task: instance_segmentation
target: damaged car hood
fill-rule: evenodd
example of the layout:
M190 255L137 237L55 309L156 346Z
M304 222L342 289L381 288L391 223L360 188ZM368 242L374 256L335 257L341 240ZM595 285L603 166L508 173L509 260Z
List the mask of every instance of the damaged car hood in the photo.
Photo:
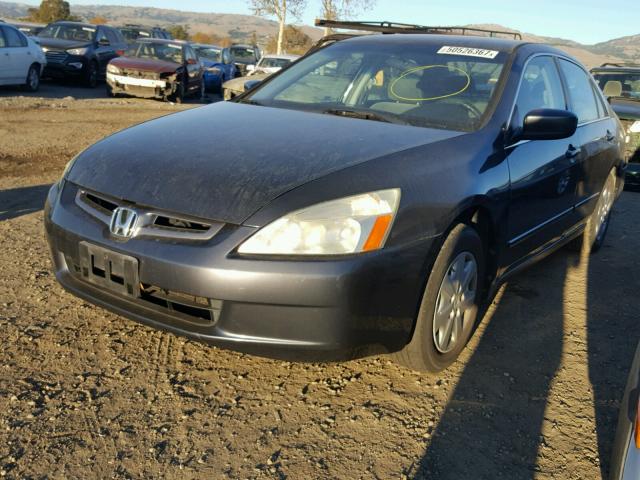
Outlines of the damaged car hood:
M68 180L85 188L137 204L229 223L239 224L266 204L289 190L335 171L407 149L458 136L461 132L438 130L259 106L222 102L166 116L119 132L93 145L79 155L67 175Z
M128 57L120 57L111 60L110 64L122 69L144 71L158 73L172 73L182 66L174 62L152 59L147 59Z

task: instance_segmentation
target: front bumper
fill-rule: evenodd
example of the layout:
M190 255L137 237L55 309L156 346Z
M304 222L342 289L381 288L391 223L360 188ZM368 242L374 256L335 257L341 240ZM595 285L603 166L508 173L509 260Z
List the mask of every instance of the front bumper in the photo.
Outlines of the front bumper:
M138 97L164 99L174 94L177 89L177 84L167 79L149 79L132 77L128 77L124 75L117 75L107 72L106 79L108 86L114 94L124 94Z
M200 341L231 349L264 356L294 360L340 360L399 350L409 341L423 288L425 252L429 251L432 239L401 249L392 249L330 260L250 259L234 257L232 253L241 242L256 230L252 227L225 225L210 241L181 243L135 238L123 243L112 238L104 224L97 221L76 205L72 185L67 184L59 198L56 185L50 193L45 210L45 224L57 280L70 292L86 300L134 320ZM217 307L216 320L209 322L186 318L165 307L148 302L138 290L131 295L122 295L87 282L77 270L82 261L81 241L138 259L138 281L144 285L151 284L167 290L210 299Z
M47 63L43 70L42 76L56 79L75 78L80 78L86 76L88 62L85 57L75 56L67 54L61 61L53 61L47 58Z

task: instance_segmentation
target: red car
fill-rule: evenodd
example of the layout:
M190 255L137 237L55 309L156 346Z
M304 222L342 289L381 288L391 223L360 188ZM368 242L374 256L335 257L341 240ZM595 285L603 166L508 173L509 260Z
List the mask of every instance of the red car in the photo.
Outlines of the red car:
M202 97L204 93L203 67L197 55L188 42L176 40L154 39L139 39L127 50L124 56L112 60L107 67L107 92L109 96L123 94L146 98L154 98L181 103L185 97L192 95Z

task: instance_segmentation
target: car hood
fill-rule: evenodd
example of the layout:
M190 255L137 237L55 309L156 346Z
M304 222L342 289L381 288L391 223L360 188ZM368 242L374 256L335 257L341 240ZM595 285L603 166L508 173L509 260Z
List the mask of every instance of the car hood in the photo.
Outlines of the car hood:
M160 60L129 57L123 57L114 58L110 63L119 68L160 73L174 73L181 65L177 63L173 62Z
M229 223L240 224L268 202L294 188L335 171L403 150L462 135L458 132L430 129L281 109L225 102L169 115L119 132L93 145L79 155L66 177L69 181L91 190L142 205Z
M42 47L46 48L50 48L64 50L74 48L79 48L91 46L92 42L84 41L80 42L73 40L60 39L47 37L37 37L38 41Z
M612 108L621 119L632 120L640 120L640 100L621 99L611 98L611 104Z

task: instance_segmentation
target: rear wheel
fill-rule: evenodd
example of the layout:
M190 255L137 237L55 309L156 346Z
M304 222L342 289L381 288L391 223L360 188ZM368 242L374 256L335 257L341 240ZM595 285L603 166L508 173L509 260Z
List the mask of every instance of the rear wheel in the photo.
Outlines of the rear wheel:
M577 238L569 244L572 250L588 254L597 252L602 246L607 234L611 216L611 211L615 202L616 190L616 171L614 167L610 172L606 180L595 207L585 226L585 230L581 236Z
M454 362L467 343L473 331L478 315L485 264L483 243L476 230L466 224L459 224L453 228L442 246L429 276L416 322L412 339L402 350L394 355L394 359L405 366L418 371L437 372L444 369Z
M29 69L26 80L25 84L25 88L30 92L34 92L38 91L40 84L40 66L33 64Z

